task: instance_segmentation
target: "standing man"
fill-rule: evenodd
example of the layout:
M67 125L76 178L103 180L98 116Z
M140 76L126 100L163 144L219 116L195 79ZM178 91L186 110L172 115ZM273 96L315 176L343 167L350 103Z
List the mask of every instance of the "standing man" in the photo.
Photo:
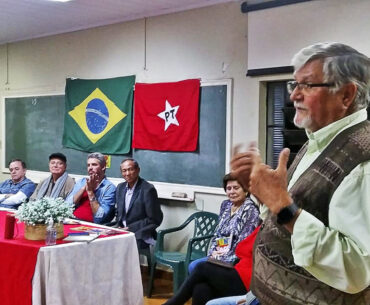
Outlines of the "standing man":
M369 58L350 47L339 43L320 43L305 48L293 57L295 81L288 82L288 91L296 109L294 124L305 129L309 138L287 172L286 166L289 155L289 149L281 151L278 168L274 170L262 163L257 152L251 151L235 155L231 164L234 175L241 178L245 184L250 184L250 192L260 200L264 222L255 243L253 276L251 289L263 305L296 305L300 304L341 305L370 305L370 123L367 119L366 108L369 104L370 76L370 62Z
M139 176L140 170L139 164L133 159L129 158L122 161L120 166L122 175L126 182L120 183L117 187L116 195L117 211L117 225L135 233L138 246L141 249L149 247L149 244L154 244L154 240L156 239L156 229L161 223L163 219L163 214L161 210L160 205L155 187Z
M70 194L75 184L74 179L69 176L66 171L67 165L67 159L65 155L61 153L57 152L58 153L52 153L49 157L49 170L51 174L50 176L39 183L35 191L31 197L31 200L39 199L48 196L46 197L56 198L60 197L64 199Z
M26 172L27 170L25 162L20 159L14 159L9 162L8 167L11 175L11 179L6 180L0 184L0 207L17 208L22 202L30 197L34 191L36 186L31 180L25 177Z
M89 177L78 180L66 201L75 204L75 209L74 214L78 219L96 223L105 223L111 221L114 216L115 198L115 194L116 188L113 183L108 180L105 176L106 164L105 156L97 152L88 155L87 160L87 169Z

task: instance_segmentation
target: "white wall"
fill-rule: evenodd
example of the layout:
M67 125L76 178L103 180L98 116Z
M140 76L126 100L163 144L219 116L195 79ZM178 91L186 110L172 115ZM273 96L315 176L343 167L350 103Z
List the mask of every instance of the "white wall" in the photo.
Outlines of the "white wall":
M247 16L241 13L239 4L235 3L220 5L147 19L147 51L146 70L144 70L144 20L140 20L43 38L8 44L9 84L5 86L6 78L6 46L0 46L0 95L12 95L52 93L64 92L66 77L93 78L104 78L136 74L138 82L175 81L188 78L199 78L209 80L232 78L234 83L233 98L237 114L240 110L248 112L243 103L247 92L245 86L246 57L247 47L245 34L247 25ZM197 204L165 201L163 208L165 216L162 227L174 226L180 223L198 208L218 213L220 204L225 197L221 195L199 194L195 195ZM234 117L232 121L246 129L248 125ZM258 128L253 127L255 137ZM2 174L1 180L9 176ZM1 144L5 141L1 138Z
M370 43L368 38L370 1L364 0L320 0L242 14L238 3L232 3L147 19L147 70L144 70L144 20L140 20L61 35L9 44L9 84L5 86L6 78L6 45L0 46L0 95L35 93L33 94L64 92L65 78L72 76L82 78L101 78L137 74L137 81L150 82L173 81L200 76L203 80L233 78L232 100L233 104L232 128L233 132L232 143L245 142L258 139L261 149L265 147L265 81L291 78L290 74L274 76L253 77L244 77L247 69L262 68L289 65L291 56L302 47L317 41L336 40L350 44L366 54L370 55ZM166 201L163 206L165 217L161 227L167 227L179 224L198 207L209 211L218 212L219 206L225 196L205 194L196 194L197 204ZM0 173L0 180L9 176ZM4 140L0 137L0 150ZM223 64L228 68L223 71Z
M335 41L345 43L366 54L370 54L369 32L370 26L369 11L370 13L370 1L366 0L317 0L270 9L252 12L248 14L248 69L264 68L290 65L290 60L295 53L302 48L311 44L322 41Z
M369 39L370 21L369 17L370 7L370 0L316 0L314 1L301 3L263 10L248 13L248 64L247 69L255 69L276 67L290 65L290 60L295 53L304 47L317 42L335 41L348 44L370 57L370 43ZM264 151L266 143L265 123L266 115L266 81L293 79L291 74L282 74L280 75L268 75L260 77L247 77L246 89L248 93L244 101L244 105L259 104L258 113L251 123L259 128L258 137L260 150ZM234 142L242 141L244 135L234 132ZM238 118L243 115L242 111Z

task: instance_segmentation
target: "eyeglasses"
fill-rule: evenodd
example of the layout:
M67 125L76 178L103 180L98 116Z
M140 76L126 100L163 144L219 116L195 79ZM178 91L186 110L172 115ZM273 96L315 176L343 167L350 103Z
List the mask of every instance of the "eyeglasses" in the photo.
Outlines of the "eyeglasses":
M306 91L315 87L332 87L336 85L333 83L300 83L296 81L291 81L287 82L287 90L290 95L294 90L296 88L301 91Z

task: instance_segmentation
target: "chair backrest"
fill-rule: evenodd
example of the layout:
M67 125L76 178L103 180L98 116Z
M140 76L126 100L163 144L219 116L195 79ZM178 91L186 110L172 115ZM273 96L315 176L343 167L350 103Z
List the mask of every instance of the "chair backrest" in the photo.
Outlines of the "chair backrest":
M209 235L213 235L216 227L218 223L218 215L214 213L208 212L197 212L191 215L188 219L194 220L194 232L193 237L201 237ZM197 240L193 242L192 247L192 256L203 256L207 254L208 246L211 239L202 239L198 241Z

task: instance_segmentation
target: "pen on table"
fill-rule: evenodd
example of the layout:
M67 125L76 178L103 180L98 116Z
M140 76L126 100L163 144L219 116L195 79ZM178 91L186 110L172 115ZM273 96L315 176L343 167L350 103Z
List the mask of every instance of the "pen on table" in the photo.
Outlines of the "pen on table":
M89 235L89 233L87 232L71 232L67 234L70 236L82 236Z

